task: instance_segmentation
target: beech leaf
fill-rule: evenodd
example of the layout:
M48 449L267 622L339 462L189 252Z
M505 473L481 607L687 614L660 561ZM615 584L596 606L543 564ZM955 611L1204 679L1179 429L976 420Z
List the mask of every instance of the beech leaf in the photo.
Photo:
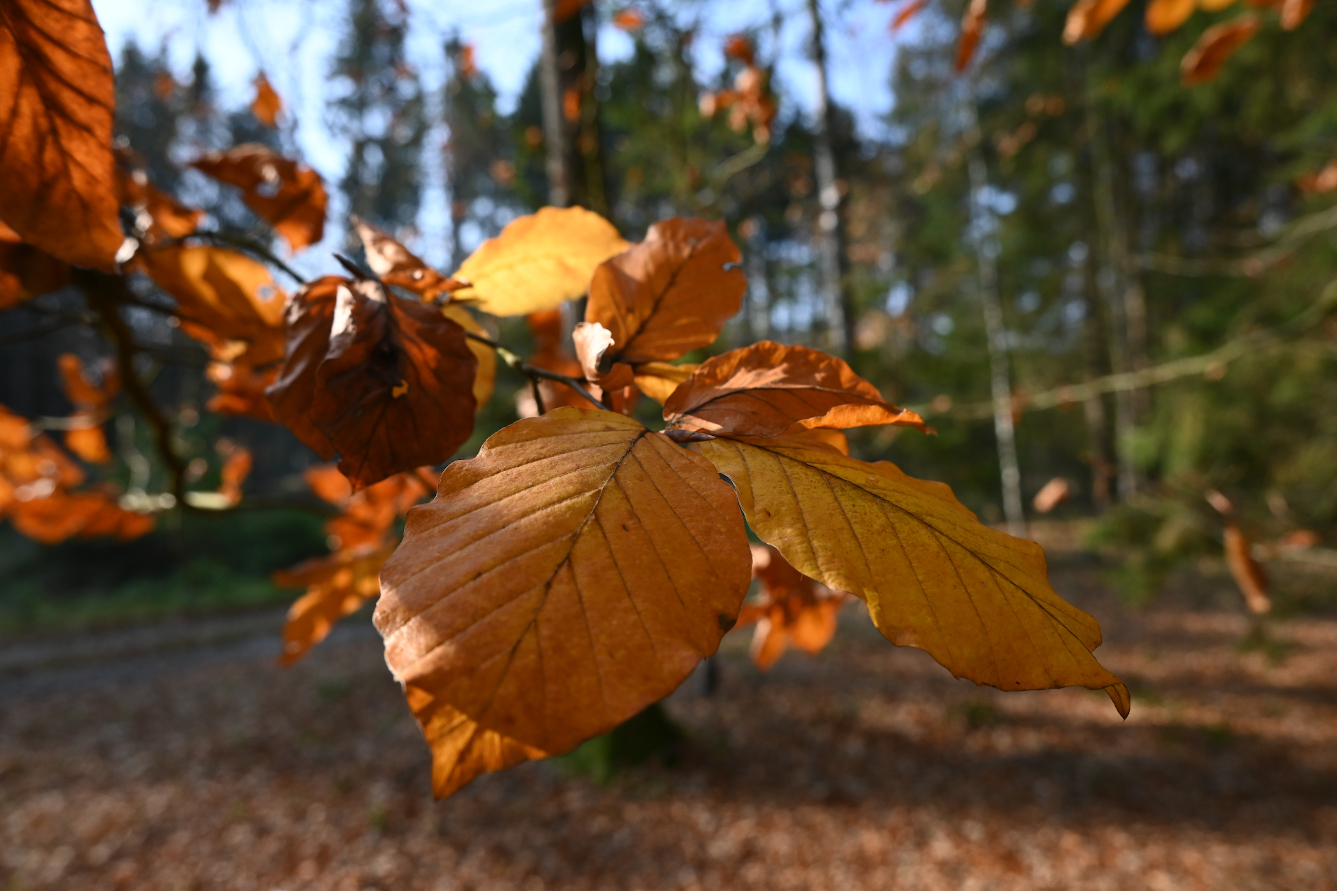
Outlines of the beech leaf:
M614 727L674 690L735 622L748 586L749 550L734 494L708 462L628 418L614 413L564 408L510 425L489 439L475 459L454 462L443 472L435 501L409 512L404 542L382 571L382 594L373 620L386 640L386 659L397 680L422 692L409 695L419 720L437 746L435 784L438 796L513 758L559 753ZM496 758L460 758L459 739L475 740L481 732Z
M112 61L90 0L7 0L0 6L0 155L5 184L0 189L0 218L27 242L45 253L76 265L111 271L124 238L118 215L112 148L115 91Z
M328 349L337 293L340 288L351 284L350 280L336 276L326 276L303 286L286 305L284 312L285 342L283 364L274 382L265 392L275 417L306 445L327 460L333 457L335 449L328 436L310 420L310 410L316 393L316 372Z
M790 645L814 655L822 651L834 636L837 626L837 613L849 599L848 595L821 587L795 569L772 546L752 545L753 575L761 581L762 593L759 601L745 605L739 619L739 626L755 622L756 626L750 652L755 664L763 670L769 670Z
M963 17L955 64L955 69L959 74L968 66L974 55L982 33L987 9L987 0L971 0Z
M449 293L464 287L462 283L447 277L429 266L390 235L355 215L352 219L356 231L364 247L368 265L385 284L404 288L425 300L433 300L444 293Z
M742 256L728 236L723 223L677 218L652 225L644 240L595 270L584 321L601 325L610 333L614 345L602 355L606 367L619 362L634 366L649 362L674 360L689 351L711 345L726 321L738 313L746 286L745 276L737 265Z
M515 219L495 238L485 241L459 268L452 277L468 285L456 293L456 299L471 301L481 310L500 316L524 315L555 308L563 302L586 294L596 266L627 248L628 244L611 224L597 214L579 207L564 208L544 207L535 214Z
M990 529L956 501L947 485L913 479L888 462L868 464L783 438L734 437L710 440L696 445L734 485L751 530L782 553L796 569L836 590L848 591L866 601L875 626L893 643L923 648L955 676L1007 690L1026 690L1078 685L1107 691L1120 713L1126 717L1130 703L1126 686L1097 662L1092 653L1102 639L1095 619L1062 600L1049 585L1043 551L1037 544Z
M320 241L323 236L327 197L321 178L310 168L283 157L264 145L247 143L223 152L210 153L192 163L193 167L218 180L243 189L243 202L273 227L295 252Z
M307 587L307 592L290 606L283 632L283 651L280 657L280 664L292 664L325 638L340 619L354 612L379 593L379 573L383 564L393 551L397 542L391 541L383 544L372 544L306 561L290 569L274 573L274 583L281 587Z
M665 402L663 413L669 425L706 431L771 436L799 429L822 427L839 429L890 424L927 429L920 415L887 403L875 386L857 375L844 361L811 348L764 341L711 358L702 364Z
M1147 7L1145 15L1145 23L1149 32L1155 35L1165 35L1179 28L1189 19L1197 5L1197 0L1151 0Z
M1067 44L1071 45L1081 41L1095 39L1113 19L1131 0L1079 0L1071 8L1067 17L1063 34L1063 41Z
M255 95L250 106L252 113L261 124L272 129L277 126L277 118L283 108L282 100L272 86L264 72L260 72L255 79Z
M69 270L67 264L31 245L23 243L21 237L0 221L0 310L9 309L33 297L59 289L69 282Z
M1208 28L1181 61L1181 81L1186 86L1196 86L1213 80L1231 56L1254 36L1261 26L1257 17L1251 14L1245 14L1234 19Z
M341 455L339 467L357 489L399 472L446 461L472 434L476 404L472 392L478 364L461 327L444 316L435 307L387 295L374 281L338 287L326 354L315 370L314 396L309 408L311 421Z

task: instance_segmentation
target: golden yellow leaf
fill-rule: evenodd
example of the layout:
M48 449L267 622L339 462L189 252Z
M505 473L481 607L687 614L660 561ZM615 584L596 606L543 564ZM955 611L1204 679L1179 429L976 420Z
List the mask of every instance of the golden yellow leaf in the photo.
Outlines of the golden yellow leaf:
M1145 22L1149 32L1156 35L1163 35L1178 29L1192 14L1198 0L1151 0L1146 9Z
M500 316L524 315L553 308L588 291L596 266L629 247L612 225L597 214L579 207L565 208L544 207L533 215L521 217L508 224L497 237L484 242L452 276L470 286L456 292L456 299L474 302L479 309Z
M1008 690L1027 690L1076 685L1105 690L1125 717L1130 706L1126 686L1099 664L1091 653L1102 640L1096 620L1062 600L1049 584L1043 550L1037 545L988 528L956 501L946 485L911 478L889 463L868 464L783 438L737 437L700 442L697 446L733 484L751 529L799 570L835 590L847 591L865 600L875 624L892 643L922 648L956 676Z
M689 364L676 365L665 362L647 362L635 367L633 380L636 387L647 396L663 404L680 384L687 380L699 368L698 364Z
M0 4L0 166L4 181L0 191L0 217L28 243L44 252L72 264L111 271L124 237L119 220L112 150L114 91L112 65L105 39L89 0L6 0Z
M384 568L375 622L385 638L387 663L398 680L421 690L478 725L531 750L557 754L615 726L673 691L734 624L748 585L749 549L734 495L708 462L626 417L608 412L564 408L512 424L489 439L475 459L452 462L441 477L436 500L409 513L404 542ZM437 794L456 785L437 770Z

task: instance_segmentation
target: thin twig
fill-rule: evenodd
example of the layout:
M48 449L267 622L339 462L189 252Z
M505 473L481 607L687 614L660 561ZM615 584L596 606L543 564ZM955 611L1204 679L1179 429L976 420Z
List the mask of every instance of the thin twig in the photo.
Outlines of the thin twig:
M594 405L598 406L605 404L586 388L586 381L534 366L524 361L514 352L496 341L484 336L466 331L466 337L491 347L508 366L533 380L541 378L566 384Z
M162 241L164 245L178 244L193 238L221 243L253 254L283 272L299 285L306 283L306 278L295 271L268 248L251 237L216 230L214 231L198 231L179 239L169 239Z

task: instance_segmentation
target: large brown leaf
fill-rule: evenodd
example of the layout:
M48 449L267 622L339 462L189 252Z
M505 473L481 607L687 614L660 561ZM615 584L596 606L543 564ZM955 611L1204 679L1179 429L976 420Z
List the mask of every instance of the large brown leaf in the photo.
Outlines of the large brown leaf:
M1193 86L1208 82L1214 79L1231 56L1254 36L1261 26L1257 17L1251 14L1245 14L1229 21L1208 28L1181 61L1181 81L1186 86Z
M183 246L179 245L139 252L133 264L178 302L181 331L210 346L215 352L234 357L240 353L236 345L243 345L247 363L255 367L279 361L284 351L283 317L285 297L264 265L239 252L212 246Z
M286 305L284 316L285 347L282 367L274 383L266 389L265 394L276 418L310 448L328 461L335 453L335 448L328 436L311 421L310 413L316 390L316 372L328 349L337 293L340 288L351 284L350 280L336 276L326 276L303 286Z
M219 181L242 188L245 203L272 226L295 252L319 241L323 236L327 197L321 178L310 168L283 157L265 146L251 143L235 147L226 152L209 153L191 165Z
M68 263L111 271L124 238L118 215L112 149L114 90L112 65L105 39L89 0L5 0L0 5L0 169L5 183L0 188L0 217L29 244Z
M1130 706L1126 687L1091 655L1101 640L1099 625L1092 617L1062 600L1049 584L1043 551L1037 544L990 529L956 501L947 485L913 479L888 462L869 464L783 438L740 437L702 442L698 447L734 485L751 529L805 575L865 600L875 624L892 643L922 648L956 676L1005 690L1027 690L1076 685L1105 690L1125 717Z
M599 264L628 247L613 226L597 214L579 207L563 208L544 207L535 214L518 218L507 225L498 236L485 242L458 268L453 277L470 285L455 294L457 299L475 302L479 309L500 316L524 315L554 308L563 302L581 296L589 290L592 275Z
M837 429L888 424L926 428L920 415L887 403L873 384L859 377L844 361L813 349L764 341L706 360L665 402L663 414L671 426L705 431L771 436L795 430L820 427Z
M472 434L476 404L472 393L478 364L461 327L432 306L387 295L379 284L368 281L338 288L327 353L316 369L314 398L310 406L310 420L340 453L339 467L357 489L399 472L446 461Z
M606 375L617 362L633 366L654 361L670 361L713 342L726 321L738 313L746 286L745 276L737 265L742 255L728 236L723 223L679 218L652 225L644 241L600 266L594 275L585 317L586 323L602 325L611 335L613 346L599 356L599 370Z
M620 414L564 408L509 426L489 439L476 458L448 465L433 502L410 511L404 542L382 571L382 595L374 619L386 640L387 661L398 680L421 691L415 706L428 734L451 742L437 752L436 788L439 795L521 753L559 753L613 727L674 690L734 623L748 585L749 550L733 493L705 460ZM477 740L481 731L497 757L460 758L458 741ZM447 707L449 734L432 720Z

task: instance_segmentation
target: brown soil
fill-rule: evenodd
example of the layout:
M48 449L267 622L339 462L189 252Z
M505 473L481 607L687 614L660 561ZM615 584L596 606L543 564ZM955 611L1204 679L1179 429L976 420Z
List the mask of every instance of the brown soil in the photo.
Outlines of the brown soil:
M62 684L13 684L0 703L0 889L349 889L971 889L1337 889L1337 621L1322 617L1276 621L1266 648L1240 650L1250 622L1232 607L1209 609L1178 603L1130 613L1103 591L1091 566L1075 560L1055 571L1056 586L1102 619L1107 641L1099 655L1134 690L1133 716L1123 724L1103 694L1072 690L1007 695L952 679L923 654L886 645L853 606L835 643L819 659L790 654L766 676L750 667L745 633L727 639L716 694L705 698L694 678L672 699L669 710L692 736L678 766L626 770L603 788L548 764L534 764L478 780L445 803L430 798L427 752L369 633L343 633L289 671L247 645L190 664L175 653L156 670L84 672Z

